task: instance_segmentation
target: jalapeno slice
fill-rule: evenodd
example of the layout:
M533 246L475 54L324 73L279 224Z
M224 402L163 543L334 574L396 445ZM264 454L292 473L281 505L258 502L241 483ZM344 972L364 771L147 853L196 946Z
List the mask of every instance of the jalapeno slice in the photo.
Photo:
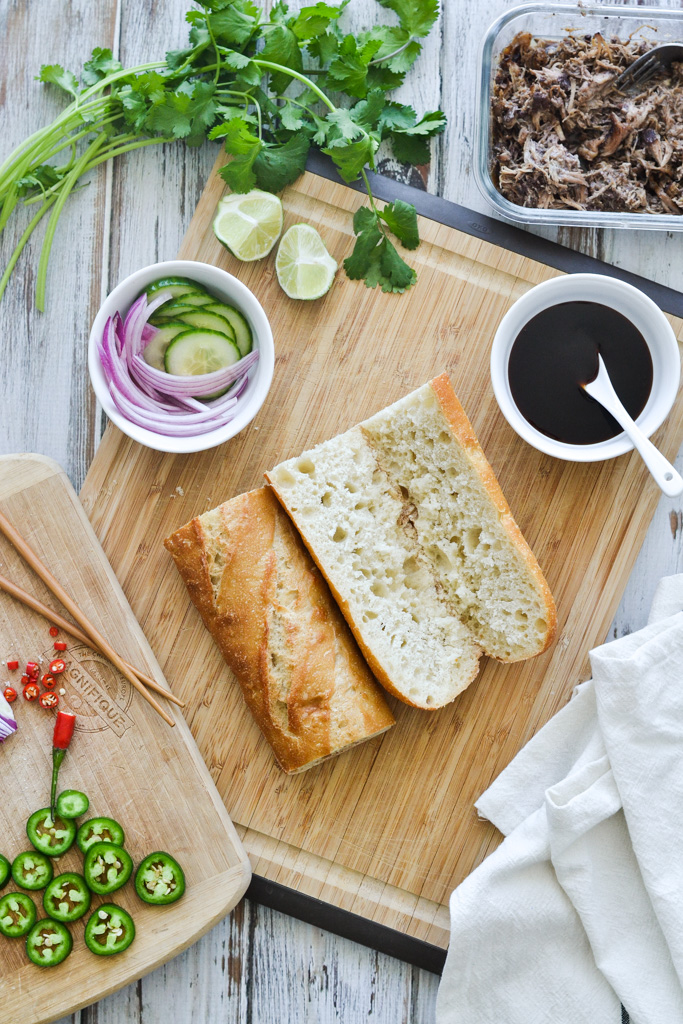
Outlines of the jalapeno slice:
M125 833L120 824L113 819L106 817L96 817L82 823L78 829L77 836L77 844L82 853L86 854L90 846L102 842L108 842L122 847L125 842Z
M50 859L45 855L30 849L18 855L12 863L12 877L15 883L20 887L31 891L43 889L49 884L53 876L53 868Z
M37 850L49 856L57 857L68 851L72 845L76 836L76 826L73 821L57 816L55 820L52 819L50 808L44 808L32 814L28 820L26 828L28 838Z
M86 914L90 907L91 901L91 894L83 877L76 873L63 873L55 878L48 886L43 897L43 905L46 912L52 919L63 922L74 922Z
M87 885L94 892L101 895L112 893L122 887L129 879L133 870L133 861L129 854L120 846L106 842L93 844L87 851L84 862L84 874Z
M135 927L132 917L119 906L112 904L104 904L91 915L86 925L84 936L87 947L96 955L107 956L118 954L128 948L135 937Z
M36 922L28 933L26 940L26 949L29 959L35 964L42 967L50 967L55 966L64 961L71 953L73 942L71 934L63 923L46 917Z
M65 790L59 796L57 800L56 807L57 814L64 819L73 819L81 816L86 813L89 807L89 799L84 793L74 790Z
M185 890L185 879L183 870L175 859L164 851L157 851L145 857L138 867L135 878L135 886L138 896L147 903L155 905L164 905L172 903L180 899Z
M4 887L10 877L11 871L11 863L4 855L0 854L0 890Z
M0 898L0 934L10 938L21 937L29 932L36 920L38 914L32 898L24 893L11 892Z

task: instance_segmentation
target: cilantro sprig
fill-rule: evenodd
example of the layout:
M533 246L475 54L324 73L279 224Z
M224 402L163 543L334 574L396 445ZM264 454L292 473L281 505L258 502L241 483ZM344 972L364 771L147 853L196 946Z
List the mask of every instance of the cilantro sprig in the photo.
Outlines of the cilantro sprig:
M391 24L378 24L355 35L345 31L343 14L349 0L334 5L321 0L291 13L284 0L277 0L268 16L251 0L202 0L185 16L190 26L188 47L165 54L165 59L124 69L108 49L96 48L78 76L58 65L43 65L38 80L64 91L70 103L54 121L25 140L0 164L0 232L19 203L38 207L21 237L0 280L0 298L26 242L44 216L50 214L38 268L36 302L44 310L49 255L61 210L84 176L108 159L137 148L177 140L198 146L208 139L221 141L231 159L219 172L233 191L244 192L256 187L277 193L302 174L311 145L329 155L345 182L363 179L370 203L354 214L355 248L344 264L347 275L388 292L403 292L416 281L416 273L399 254L392 237L409 251L419 244L415 207L399 200L380 208L373 198L366 172L383 141L388 142L398 160L417 165L429 161L429 140L445 129L445 116L438 110L418 116L413 108L386 98L405 79L438 15L438 0L377 0Z

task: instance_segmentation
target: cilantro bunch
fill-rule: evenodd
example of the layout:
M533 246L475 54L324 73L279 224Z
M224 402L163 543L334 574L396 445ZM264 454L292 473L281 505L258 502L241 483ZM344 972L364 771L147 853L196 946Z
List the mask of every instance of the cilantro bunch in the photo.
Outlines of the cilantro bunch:
M70 96L70 103L54 121L25 140L0 166L0 232L19 202L37 207L0 280L0 296L31 233L46 214L50 214L38 268L36 302L44 310L47 264L59 216L67 199L85 174L106 160L136 148L181 139L190 145L199 145L207 138L221 141L232 158L219 173L234 192L246 192L256 187L277 193L301 175L312 144L330 156L345 182L363 178L371 204L358 210L354 218L355 249L343 263L348 276L391 292L403 292L417 280L414 270L402 259L389 235L395 236L406 250L419 245L415 207L398 200L380 209L373 199L366 172L383 140L388 140L397 159L414 164L429 162L429 139L445 129L445 116L438 110L419 117L412 107L388 100L386 94L402 83L438 15L438 0L376 0L396 17L391 25L379 24L355 35L343 31L343 13L350 0L335 5L320 1L291 14L283 0L278 0L268 16L250 0L202 0L186 16L191 28L186 49L168 52L164 60L124 69L108 49L95 49L79 77L57 65L43 65L39 80L59 87Z

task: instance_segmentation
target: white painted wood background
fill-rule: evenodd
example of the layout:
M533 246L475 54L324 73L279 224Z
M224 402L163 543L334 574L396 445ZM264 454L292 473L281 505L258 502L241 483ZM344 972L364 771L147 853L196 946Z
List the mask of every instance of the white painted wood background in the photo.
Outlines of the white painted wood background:
M1 371L0 376L0 452L37 451L62 463L76 488L81 486L104 426L90 388L86 367L86 343L91 323L102 297L123 277L142 265L174 257L217 154L213 144L196 150L179 145L150 148L123 158L99 173L66 206L53 248L45 314L34 311L34 285L42 230L24 254L0 308ZM146 978L59 1024L234 1024L290 1024L373 1021L377 1024L427 1024L433 1020L437 977L245 901L235 912L192 948ZM41 63L60 63L77 71L94 46L111 46L126 66L153 59L185 43L187 0L97 0L0 0L2 155L62 108L56 92L33 81ZM428 189L446 198L488 213L472 179L471 169L477 50L487 26L509 5L502 0L444 0L441 18L400 95L420 110L443 107L450 127L434 146ZM548 234L566 244L676 288L683 287L683 236L644 232L574 230ZM643 626L657 578L683 569L681 500L661 500L611 632L615 636ZM352 0L346 16L354 29L391 16L370 0ZM0 239L0 264L3 268L27 220L19 216ZM401 174L388 160L382 169Z

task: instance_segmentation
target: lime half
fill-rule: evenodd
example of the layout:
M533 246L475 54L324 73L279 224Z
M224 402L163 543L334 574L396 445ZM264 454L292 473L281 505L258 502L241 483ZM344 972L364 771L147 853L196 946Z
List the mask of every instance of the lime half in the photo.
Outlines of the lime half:
M327 292L332 285L337 268L337 263L329 253L319 233L312 226L305 224L295 224L287 230L280 243L276 259L276 270L279 283L289 298L311 300L319 298Z
M253 190L245 194L230 194L220 200L213 223L213 230L218 240L240 261L252 261L265 257L271 250L282 232L283 214L281 200L276 196L260 190Z

